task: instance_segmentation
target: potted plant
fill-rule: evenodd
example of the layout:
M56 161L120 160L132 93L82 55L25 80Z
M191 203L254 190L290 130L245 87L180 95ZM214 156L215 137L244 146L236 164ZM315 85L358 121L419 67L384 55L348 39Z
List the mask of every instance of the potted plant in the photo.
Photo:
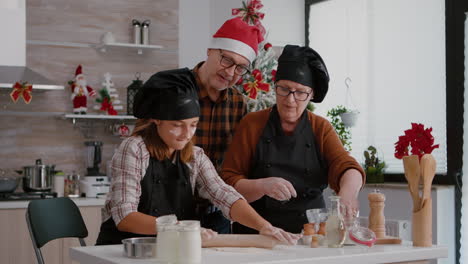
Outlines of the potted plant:
M349 112L347 108L341 105L339 105L334 108L331 109L327 112L327 116L331 119L331 123L339 137L344 147L347 151L351 151L352 150L351 143L351 134L350 127L345 125L340 115Z
M386 166L385 162L378 157L377 153L377 149L373 146L369 146L364 152L364 155L365 161L363 165L366 175L366 183L383 183L384 181L384 173Z
M358 115L360 113L356 110L351 110L344 108L347 111L342 113L341 112L340 116L343 123L346 127L352 127L356 124Z

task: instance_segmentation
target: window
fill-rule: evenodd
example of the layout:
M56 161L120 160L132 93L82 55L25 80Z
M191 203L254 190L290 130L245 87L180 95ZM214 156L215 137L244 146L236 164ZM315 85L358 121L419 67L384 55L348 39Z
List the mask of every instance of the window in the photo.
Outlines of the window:
M403 173L402 161L394 158L394 144L403 131L411 127L411 122L417 122L433 128L433 134L440 147L432 152L437 161L437 174L447 174L446 113L445 33L445 0L356 0L352 1L342 0L332 1L310 1L308 21L308 45L316 50L322 55L329 70L331 79L329 93L323 103L316 105L318 114L325 116L327 111L337 105L345 105L347 100L345 80L348 76L352 81L350 89L353 104L360 112L357 125L352 128L353 156L362 162L364 149L371 145L376 146L383 156L388 166L386 173Z

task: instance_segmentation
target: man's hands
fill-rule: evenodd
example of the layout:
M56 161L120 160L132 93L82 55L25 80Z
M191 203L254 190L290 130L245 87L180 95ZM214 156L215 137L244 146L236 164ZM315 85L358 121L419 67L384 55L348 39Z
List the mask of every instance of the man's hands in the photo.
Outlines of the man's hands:
M263 227L258 232L262 235L270 236L286 244L293 245L297 244L298 239L301 238L301 234L294 234L287 232L280 228L275 227L268 223L268 224Z
M297 193L292 184L288 181L282 178L276 177L269 177L261 179L261 189L264 194L274 199L281 201L287 201L293 197L297 197Z

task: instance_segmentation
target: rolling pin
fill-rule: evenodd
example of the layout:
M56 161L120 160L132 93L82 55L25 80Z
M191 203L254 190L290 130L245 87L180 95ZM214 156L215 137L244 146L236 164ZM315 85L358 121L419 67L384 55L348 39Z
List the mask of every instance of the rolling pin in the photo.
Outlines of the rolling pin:
M207 241L202 241L202 247L206 248L207 247L251 247L271 249L275 246L281 242L271 237L262 235L238 234L220 234L215 237Z

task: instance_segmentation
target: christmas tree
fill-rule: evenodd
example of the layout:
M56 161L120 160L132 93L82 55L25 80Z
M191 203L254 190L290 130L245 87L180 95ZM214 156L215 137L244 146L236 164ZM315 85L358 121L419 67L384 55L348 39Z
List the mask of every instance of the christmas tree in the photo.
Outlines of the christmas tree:
M109 73L105 73L104 76L104 80L102 84L103 84L104 88L99 91L99 98L96 99L96 102L101 103L101 107L97 106L96 109L98 110L105 111L110 115L117 115L117 111L115 110L121 110L124 108L123 107L120 100L118 100L119 95L118 94L111 79L112 75Z
M272 45L265 40L265 41L259 44L257 57L252 63L252 71L242 76L242 78L237 82L235 87L246 97L248 112L256 111L270 107L274 105L276 101L274 89L275 75L276 74L277 62ZM261 22L264 17L264 13L258 12L263 6L260 0L250 0L246 2L243 1L243 7L234 9L232 11L232 15L241 17L247 23L257 26L265 37L265 30Z

